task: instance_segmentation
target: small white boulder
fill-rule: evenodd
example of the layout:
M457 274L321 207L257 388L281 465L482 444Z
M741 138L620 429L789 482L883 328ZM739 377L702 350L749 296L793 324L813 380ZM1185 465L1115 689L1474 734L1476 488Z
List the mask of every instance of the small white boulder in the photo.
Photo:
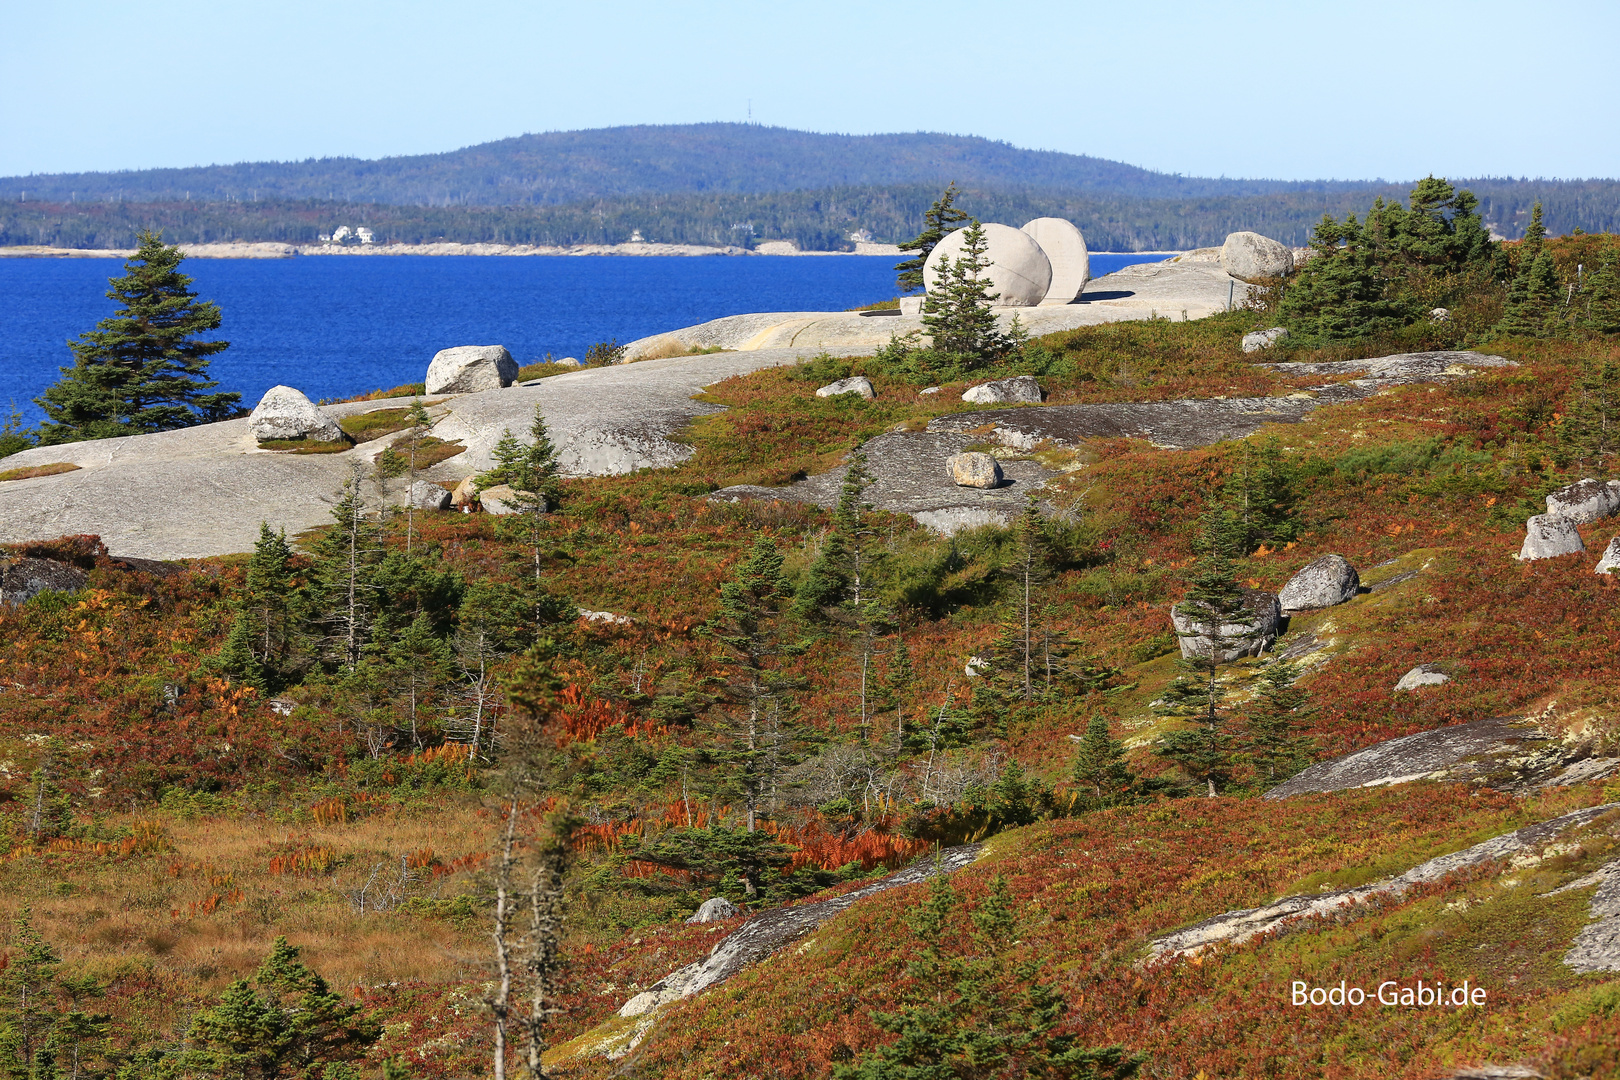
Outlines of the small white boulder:
M1358 594L1360 586L1359 574L1342 555L1329 554L1312 561L1294 575L1277 595L1283 613L1324 608L1348 602Z
M1004 477L998 461L991 455L983 452L966 452L951 456L945 463L954 483L960 486L988 489L998 487L1003 483Z
M1620 511L1620 480L1603 481L1587 478L1558 490L1546 496L1547 513L1578 524L1589 524Z
M974 678L981 677L990 671L992 666L990 659L982 656L971 655L964 667L964 673L967 677Z
M941 387L937 386L932 386L919 391L919 396L935 395L941 392Z
M1585 548L1575 522L1559 515L1547 514L1533 516L1527 520L1527 534L1517 558L1522 561L1556 557L1583 552Z
M1247 333L1242 337L1241 342L1242 352L1249 353L1270 349L1280 340L1288 336L1288 331L1281 327L1274 327L1269 329Z
M684 921L688 924L702 924L721 921L743 914L742 910L723 897L713 897L703 902L694 914Z
M1294 264L1292 251L1281 243L1254 232L1243 231L1229 234L1220 250L1220 261L1223 268L1232 276L1248 282L1285 276L1292 271Z
M899 311L902 316L912 316L921 314L924 300L924 295L918 295L899 298Z
M1597 574L1614 573L1620 570L1620 536L1616 536L1606 548L1595 569Z
M870 380L863 376L849 377L816 389L815 396L824 398L849 394L855 394L867 400L875 399L875 392Z
M313 404L300 390L284 385L279 385L268 389L249 416L248 427L258 441L301 439L323 442L335 442L343 439L343 434L338 424Z
M1436 666L1431 664L1422 664L1413 668L1403 675L1394 688L1396 692L1405 692L1412 691L1424 686L1447 684L1451 679Z
M556 366L571 367L583 367L584 365L582 361L575 357L565 357L554 362Z
M430 363L425 379L425 393L429 395L471 393L510 386L517 377L519 369L505 346L460 346L439 351Z
M962 394L963 402L979 404L1038 404L1044 399L1044 392L1035 377L1026 375L974 385Z
M1442 307L1437 307L1430 310L1429 317L1430 322L1435 323L1446 323L1450 321L1451 317L1450 310Z

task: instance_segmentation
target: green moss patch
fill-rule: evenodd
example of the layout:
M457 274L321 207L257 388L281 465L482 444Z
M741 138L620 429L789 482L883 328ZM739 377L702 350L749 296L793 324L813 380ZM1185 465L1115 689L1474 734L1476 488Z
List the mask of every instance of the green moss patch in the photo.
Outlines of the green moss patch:
M350 449L352 444L346 440L329 442L300 439L280 439L276 440L262 440L258 443L259 449L303 455L340 453Z
M410 410L405 408L379 410L343 417L338 422L340 428L357 443L367 442L410 427L408 416Z

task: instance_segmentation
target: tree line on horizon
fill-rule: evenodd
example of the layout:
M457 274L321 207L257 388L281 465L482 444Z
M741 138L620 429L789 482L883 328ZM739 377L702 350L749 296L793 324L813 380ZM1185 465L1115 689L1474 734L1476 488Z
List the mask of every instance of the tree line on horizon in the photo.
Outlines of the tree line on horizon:
M549 206L408 206L326 200L49 202L15 199L0 202L0 246L33 245L82 248L130 248L141 232L161 230L172 244L250 241L314 244L340 224L368 226L381 244L447 242L561 246L626 243L637 233L652 242L750 248L766 240L793 240L802 250L853 250L852 234L862 230L877 242L898 242L918 234L938 184L839 187L757 194L711 192L628 196ZM1256 231L1293 246L1303 246L1324 214L1340 217L1362 209L1375 198L1400 198L1406 189L1393 185L1324 190L1293 190L1261 195L1160 199L1049 188L960 186L960 203L974 218L1018 224L1039 216L1058 216L1078 223L1093 250L1156 251L1219 245L1230 231ZM1620 181L1458 180L1478 197L1480 219L1499 234L1517 240L1528 227L1531 207L1540 202L1548 234L1620 231Z

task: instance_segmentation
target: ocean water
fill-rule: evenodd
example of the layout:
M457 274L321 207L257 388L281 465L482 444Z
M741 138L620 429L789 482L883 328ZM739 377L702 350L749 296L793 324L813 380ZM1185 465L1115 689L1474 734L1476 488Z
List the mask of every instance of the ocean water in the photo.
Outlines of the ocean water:
M189 259L184 265L201 297L218 302L224 317L218 336L232 343L212 361L210 375L250 407L274 384L294 385L313 399L339 398L421 380L434 352L458 344L503 344L522 365L553 355L582 357L592 343L612 339L623 342L732 314L762 311L842 310L895 296L893 257L332 257L262 260ZM0 287L9 301L0 310L0 411L15 405L30 426L44 417L33 401L74 359L66 343L115 311L105 295L108 277L123 272L118 260L0 258ZM1092 253L1094 277L1143 260L1143 255Z

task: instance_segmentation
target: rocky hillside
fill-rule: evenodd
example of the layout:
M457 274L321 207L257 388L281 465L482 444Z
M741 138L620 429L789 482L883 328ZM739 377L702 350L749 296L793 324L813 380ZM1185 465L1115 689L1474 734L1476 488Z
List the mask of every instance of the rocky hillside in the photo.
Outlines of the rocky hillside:
M327 475L330 522L235 555L143 562L81 536L12 545L0 584L0 825L11 966L36 932L62 960L48 975L63 1017L87 984L107 1027L72 1044L94 1070L212 1051L197 1017L287 937L365 1021L343 1045L357 1075L486 1076L491 1051L489 930L504 822L525 840L562 808L577 813L548 1027L547 1069L571 1076L880 1076L904 1063L897 1031L924 1031L957 1054L971 1032L1013 1032L992 1073L1089 1053L1099 1076L1613 1076L1620 1072L1617 631L1615 457L1575 422L1620 358L1612 336L1480 339L1459 321L1432 320L1356 344L1242 351L1270 313L1243 309L1186 322L1157 318L1067 329L1038 339L990 370L931 369L915 356L811 355L717 379L686 405L660 467L560 479L542 516L445 494L376 516L404 491ZM1232 655L1208 672L1171 620L1222 602L1209 568L1220 545L1240 604L1216 635ZM524 769L544 766L549 787L508 817ZM75 472L0 483L68 483Z

